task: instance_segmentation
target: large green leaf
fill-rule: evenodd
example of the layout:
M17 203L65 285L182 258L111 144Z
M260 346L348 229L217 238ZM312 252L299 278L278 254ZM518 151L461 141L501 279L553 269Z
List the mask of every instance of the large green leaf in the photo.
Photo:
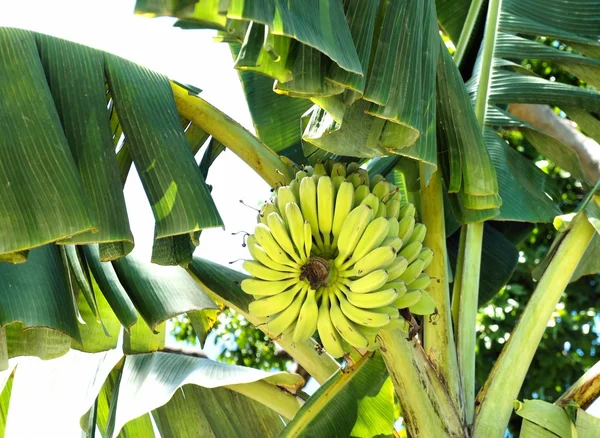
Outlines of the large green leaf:
M517 266L519 257L519 252L516 246L505 238L502 233L498 231L487 222L484 226L481 259L481 274L479 280L479 289L478 306L483 306L500 291L500 290L510 279ZM447 241L448 257L452 270L456 271L456 263L458 256L460 234L460 230L448 237Z
M95 220L98 231L83 233L66 240L72 243L99 243L112 242L110 253L105 254L102 260L117 259L133 250L133 237L129 228L124 198L115 156L109 117L106 106L103 53L87 47L44 35L38 35L38 43L42 62L60 119L87 196L90 201L91 215Z
M356 52L348 25L345 19L342 0L310 0L300 3L265 0L256 1L236 0L225 3L213 0L209 1L191 2L181 5L163 0L159 1L137 0L136 5L136 14L169 15L196 21L203 27L214 28L225 30L227 20L254 21L268 26L270 33L289 37L316 49L324 54L344 69L359 74L363 74L359 58Z
M287 96L277 94L272 91L273 81L265 76L249 71L239 71L239 75L253 123L259 138L268 146L280 154L286 156L299 164L306 163L301 148L301 132L300 117L313 105L309 100L291 98ZM237 44L232 42L231 46L234 56L237 52Z
M280 403L282 398L269 400L268 397L281 391L276 385L281 384L295 386L302 382L301 377L285 373L269 373L254 369L222 364L205 359L176 354L160 353L151 353L130 356L126 357L116 396L112 399L105 437L115 437L124 425L130 421L167 403L172 397L178 388L186 384L192 384L208 388L226 387L235 391L242 391L266 405ZM254 386L255 383L265 383L269 388ZM250 391L243 391L248 386L256 390L254 394ZM297 403L295 397L289 395L293 403ZM158 374L161 379L155 379Z
M522 438L544 437L544 436L551 437L572 438L571 422L565 410L559 406L540 400L525 400L523 403L519 402L515 402L515 413L524 419L523 424L527 432L521 434Z
M134 253L113 263L118 278L138 311L144 320L153 331L159 324L177 315L191 311L218 308L214 303L186 272L182 267L167 267L157 266L145 261L139 256Z
M277 413L263 405L226 388L214 388L210 389L188 384L179 388L168 403L155 409L152 414L162 438L191 438L208 436L221 437L276 437L283 428L284 424Z
M177 113L170 84L165 77L118 57L107 55L105 59L108 79L122 127L128 142L128 147L149 199L156 222L155 239L170 238L195 232L205 228L222 226L223 224L201 174L193 158ZM170 261L154 257L152 261L166 263Z
M455 45L457 45L466 19L472 2L471 0L436 0L435 2L437 10L437 18L443 28L448 34Z
M484 136L490 156L496 170L499 188L499 193L503 201L499 214L493 219L532 222L552 222L556 216L561 214L559 207L560 197L558 190L553 181L529 160L512 148L493 131L486 129Z
M309 437L388 436L393 434L394 409L393 402L393 392L381 354L375 354L372 358L366 357L356 364L335 374L311 396L291 422L286 427L280 437Z
M53 337L48 331L56 331L70 336L77 341L81 341L74 310L72 295L67 282L58 247L50 244L30 251L28 262L20 265L0 264L0 327L9 324L7 336L9 340L9 356L20 354L26 354L27 348L19 340L13 347L15 351L11 352L11 336L15 335L14 340L25 338L32 340L42 333L38 332L29 334L20 328L29 328L42 327L47 336ZM45 349L42 344L40 354L45 355ZM11 323L18 323L18 327ZM33 350L29 354L36 354Z
M96 225L87 208L88 201L83 188L48 87L37 49L34 34L23 30L0 28L0 100L3 104L0 120L3 132L0 138L0 230L0 254L16 252L72 236L93 229Z
M107 301L124 328L127 330L138 321L137 312L132 302L120 282L110 262L101 262L99 252L98 246L94 245L84 245L83 250L88 268L92 279L97 285L99 290Z

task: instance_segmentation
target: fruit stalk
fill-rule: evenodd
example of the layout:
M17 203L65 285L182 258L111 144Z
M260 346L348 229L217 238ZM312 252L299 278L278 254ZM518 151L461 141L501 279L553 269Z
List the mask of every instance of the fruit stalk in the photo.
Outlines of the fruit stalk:
M434 367L446 380L451 398L462 413L464 409L464 400L462 396L458 367L456 346L452 326L448 277L448 268L442 187L441 176L439 170L432 175L429 185L425 186L424 169L424 164L420 163L422 221L428 230L423 243L433 251L433 260L425 271L430 278L434 279L429 286L428 291L436 303L438 314L436 318L424 318L424 348Z
M403 418L410 436L425 438L452 437L464 437L468 435L464 425L449 394L426 356L425 352L418 342L408 340L406 334L396 330L382 330L379 335L382 354L392 380L401 408Z
M171 83L174 97L178 112L184 117L188 119L213 136L243 160L273 188L286 184L293 178L292 170L280 159L277 153L271 149L233 120L199 97L190 95L188 91L172 82Z
M513 402L517 397L533 357L554 309L586 249L595 231L583 213L575 217L571 228L564 237L537 286L509 339L502 351L477 399L479 407L476 413L473 437L502 438L513 408Z

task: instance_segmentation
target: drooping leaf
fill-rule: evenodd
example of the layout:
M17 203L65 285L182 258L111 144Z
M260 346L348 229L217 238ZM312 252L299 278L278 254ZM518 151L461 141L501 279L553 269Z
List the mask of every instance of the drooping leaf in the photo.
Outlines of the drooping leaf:
M162 438L188 438L206 436L224 436L271 437L276 438L285 425L276 413L263 405L235 392L225 388L215 388L209 389L189 384L180 387L166 404L151 412Z
M346 370L340 370L315 392L302 407L293 420L289 422L280 436L285 437L300 436L304 437L319 436L336 437L392 435L393 431L393 395L390 391L390 385L384 385L389 380L381 354L377 354L372 358L365 357L362 361Z
M130 231L122 188L119 176L112 138L113 133L109 124L109 115L106 106L103 52L67 41L43 35L37 35L41 58L56 107L73 157L77 166L89 202L89 209L98 231L83 233L64 241L72 243L102 243L111 242L111 260L125 255L133 249L133 237Z
M486 145L495 168L499 187L499 193L502 199L499 214L493 219L532 222L552 222L556 216L562 214L559 206L560 196L556 187L552 180L531 162L510 146L491 130L486 129L484 134Z
M99 290L107 301L124 328L127 330L138 321L137 312L132 302L127 293L121 284L110 262L101 262L97 245L86 245L82 247L92 279L97 285Z
M120 281L134 305L144 320L153 331L159 324L177 315L191 311L207 309L217 309L216 305L203 291L186 272L182 267L166 267L154 265L145 261L138 255L134 253L113 263L114 269Z
M217 317L222 311L218 309L210 309L193 312L188 312L187 315L194 331L198 339L201 349L204 345L208 334L217 322Z
M299 381L286 373L268 373L254 369L222 364L205 359L176 354L160 353L152 353L129 356L126 358L118 388L117 396L112 399L105 437L115 437L124 425L130 421L167 403L180 386L187 384L193 384L207 388L225 387L236 390L236 385L249 384L263 380L272 385L274 390L280 391L274 384L282 382L293 382L300 383L301 379L298 375ZM161 375L160 380L154 378L155 375ZM256 397L260 399L260 395L257 391Z
M45 327L44 331L56 331L70 336L76 340L80 340L71 294L65 275L58 248L53 245L47 245L30 251L28 263L16 265L6 264L0 264L0 326L17 323L24 328ZM9 341L14 327L11 325L7 334ZM26 330L23 334L29 336ZM9 355L13 355L9 349Z
M524 423L533 423L527 426L527 432L522 434L524 438L548 435L548 437L557 436L561 438L572 438L571 427L571 422L564 409L556 405L540 400L525 400L523 403L519 402L515 402L515 413L524 419ZM538 427L532 427L533 424Z
M479 292L478 303L479 307L483 306L498 293L503 286L509 281L518 264L519 252L514 244L507 240L502 234L489 224L487 222L484 226L481 260L481 273L479 281ZM458 231L447 238L447 245L449 261L453 272L455 272L460 238L460 231Z
M12 373L12 368L7 374L7 378L5 383L1 385L0 394L0 436L6 436L5 434L9 408L13 382L13 377L9 374Z
M159 324L152 331L148 326L143 319L140 318L136 324L127 332L124 333L123 346L123 350L125 354L135 354L159 351L164 349L166 341L166 322Z
M75 235L95 228L96 224L88 213L88 202L49 90L38 53L34 34L24 30L0 28L0 83L0 100L3 104L0 121L3 131L0 142L0 254L4 254L21 251Z
M165 77L118 57L106 55L105 60L109 83L121 124L127 139L128 147L149 199L156 222L155 239L169 239L174 236L185 235L206 228L222 226L222 221L195 161L187 141L177 113L170 84ZM154 262L162 262L155 257Z

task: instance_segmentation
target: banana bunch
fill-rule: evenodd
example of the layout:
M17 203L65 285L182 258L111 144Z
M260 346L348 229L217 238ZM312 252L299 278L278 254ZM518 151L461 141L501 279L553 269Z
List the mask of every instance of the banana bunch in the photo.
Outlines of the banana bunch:
M274 339L283 333L292 335L295 342L309 339L317 330L323 347L334 357L340 357L353 348L373 350L378 348L377 334L381 328L396 327L407 330L407 323L399 314L399 309L409 309L412 314L427 315L436 312L434 300L426 291L431 280L424 271L432 261L433 252L422 244L426 231L425 225L415 222L415 205L402 201L398 188L378 174L370 180L367 172L355 163L330 163L302 169L289 185L278 188L271 201L263 205L253 235L249 236L247 244L252 260L245 260L243 267L252 276L241 283L242 290L256 299L248 306L250 313L264 320L267 330Z

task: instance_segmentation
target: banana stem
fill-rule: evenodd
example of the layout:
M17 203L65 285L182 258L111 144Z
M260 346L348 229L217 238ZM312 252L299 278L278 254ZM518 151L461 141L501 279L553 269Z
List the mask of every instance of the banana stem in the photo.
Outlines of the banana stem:
M308 372L318 383L322 384L341 367L336 360L326 353L317 353L317 343L311 339L300 342L294 342L292 338L292 334L283 334L278 337L268 331L265 324L258 318L250 314L213 291L205 284L195 274L192 269L188 268L188 272L209 296L221 302L246 318L251 323L272 338L277 338L276 342Z
M471 3L456 47L456 51L454 55L454 60L458 67L460 66L472 35L483 1L484 0L473 0Z
M464 239L460 238L462 244L464 241L464 248L458 250L463 256L461 263L461 271L459 276L459 282L455 282L455 295L459 300L457 319L457 345L459 366L463 384L465 400L467 424L472 424L474 413L475 391L475 366L476 326L481 256L484 222L463 225L464 231Z
M575 402L579 405L581 409L586 410L600 395L600 360L580 378L566 391L558 398L555 404L562 407L566 406L570 402Z
M257 381L252 383L229 385L225 387L248 397L268 407L287 419L292 419L301 407L301 405L296 396L276 386L263 381Z
M396 392L401 408L403 419L408 431L408 435L421 438L462 437L468 436L466 428L445 386L439 378L435 370L427 358L424 350L418 342L407 340L406 334L398 330L382 330L379 335L381 343L381 351Z
M424 164L420 163L421 179L421 201L422 223L428 228L423 244L434 252L433 261L425 271L433 281L428 289L436 304L438 311L438 318L424 318L424 343L425 351L437 372L445 378L450 396L460 412L464 413L464 402L461 391L456 347L452 327L448 278L448 270L442 186L441 178L439 170L434 173L427 187L424 183Z
M586 249L595 231L583 213L574 218L572 227L563 239L538 284L500 356L496 362L484 386L478 395L477 400L479 407L476 413L473 437L478 438L503 438L513 407L513 401L517 398L528 369L554 309Z
M201 98L189 94L187 90L171 82L174 97L178 112L183 116L213 136L242 159L266 181L273 188L285 185L294 178L291 168L280 159L279 155L246 130L239 124Z

